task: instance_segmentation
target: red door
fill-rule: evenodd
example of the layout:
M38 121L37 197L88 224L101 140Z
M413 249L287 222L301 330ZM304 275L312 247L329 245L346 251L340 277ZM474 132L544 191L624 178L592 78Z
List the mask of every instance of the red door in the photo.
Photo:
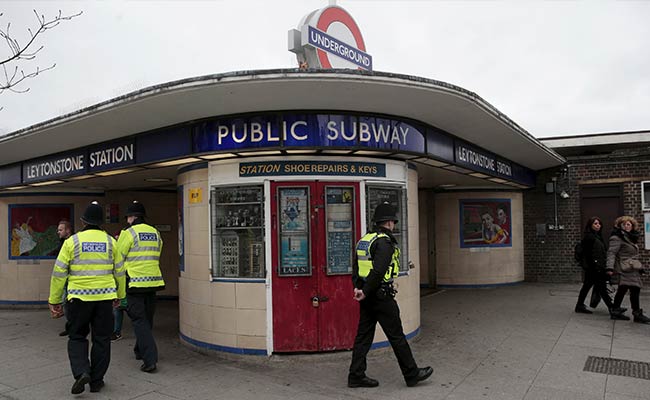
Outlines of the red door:
M358 319L358 305L352 298L351 271L353 249L359 236L359 187L356 183L307 182L273 182L271 188L273 199L271 204L272 222L272 261L273 337L275 352L295 352L326 351L352 348Z

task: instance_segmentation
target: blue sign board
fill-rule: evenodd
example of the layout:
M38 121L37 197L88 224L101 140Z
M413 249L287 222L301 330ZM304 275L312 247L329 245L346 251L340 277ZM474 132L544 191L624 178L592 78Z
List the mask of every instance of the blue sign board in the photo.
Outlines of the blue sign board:
M365 149L379 150L389 153L407 153L429 157L527 185L535 185L534 171L485 151L435 128L407 120L382 116L357 114L297 113L286 112L238 116L208 120L187 125L143 133L126 139L116 140L0 168L0 187L70 177L131 166L177 159L204 153L253 151L257 149L307 148L360 150ZM362 163L316 163L297 161L295 166L290 162L275 164L268 173L251 167L259 163L242 163L240 167L249 166L239 176L254 176L273 175L276 168L281 175L330 175L385 176L384 164ZM364 164L374 166L369 169L364 169Z
M21 164L15 164L10 166L0 168L0 187L5 186L18 185L22 183L21 176Z
M97 172L131 165L135 163L135 141L131 139L129 140L116 142L90 147L88 151L88 172Z
M507 179L513 179L513 174L511 162L500 159L493 154L463 142L457 141L455 151L456 158L455 160L458 165L464 166L474 170L486 173Z
M242 118L224 119L203 123L198 128L194 135L194 151L198 153L249 148L282 147L362 147L388 150L424 153L425 145L425 134L423 129L399 120L369 116L364 116L317 114L282 114Z
M454 145L453 138L442 133L429 129L426 136L427 148L427 154L436 158L444 160L453 163L454 161Z
M27 183L32 182L36 182L66 176L72 176L85 173L87 169L87 155L85 150L78 150L51 157L23 163L23 182Z
M311 26L309 26L307 31L308 37L307 43L328 53L332 54L352 63L366 70L372 70L372 56L327 34Z

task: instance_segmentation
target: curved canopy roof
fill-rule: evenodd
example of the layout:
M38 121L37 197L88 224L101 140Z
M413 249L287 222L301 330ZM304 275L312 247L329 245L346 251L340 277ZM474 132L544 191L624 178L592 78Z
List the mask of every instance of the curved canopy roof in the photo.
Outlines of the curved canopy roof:
M418 77L379 72L344 70L282 70L244 71L203 76L156 85L109 100L0 137L0 165L5 165L168 126L211 117L253 112L295 110L319 110L369 112L409 118L434 126L475 145L534 170L544 169L562 164L565 159L537 140L511 120L476 94L454 85Z

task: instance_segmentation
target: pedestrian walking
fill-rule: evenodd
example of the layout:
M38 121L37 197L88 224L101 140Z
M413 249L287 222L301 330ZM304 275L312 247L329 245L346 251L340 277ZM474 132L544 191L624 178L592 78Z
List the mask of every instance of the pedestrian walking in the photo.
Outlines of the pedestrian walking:
M58 224L57 229L57 235L60 241L60 245L56 251L57 256L65 241L72 235L72 227L69 221L65 220L61 220ZM64 315L66 319L64 330L59 333L59 336L67 336L69 329L69 323L67 297L67 289L68 288L64 287L62 298L63 310Z
M582 241L582 261L584 272L583 284L580 291L575 309L576 313L592 314L592 311L588 310L584 302L590 289L597 293L603 301L610 312L620 313L619 309L613 309L613 305L612 300L607 289L607 283L609 276L606 271L607 248L604 240L602 236L602 220L598 217L591 217L586 224Z
M156 291L164 290L165 285L159 265L163 242L157 229L145 222L146 214L145 206L135 200L128 208L126 215L129 227L121 232L117 244L118 250L124 256L127 279L127 314L131 318L136 341L134 351L136 359L142 359L143 363L140 368L144 372L154 372L157 368L158 352L152 330L153 326L156 302Z
M67 282L67 298L69 310L69 327L68 354L73 375L75 381L71 389L72 395L84 392L86 384L90 384L90 392L99 392L104 385L104 376L110 364L110 337L112 330L112 309L125 295L125 278L122 257L116 249L116 241L99 227L103 221L103 209L97 202L93 202L86 209L81 219L84 225L83 230L67 239L64 243L59 253L53 269L50 286L49 307L53 317L60 317L63 313L61 301L64 288ZM89 349L87 337L91 332L92 346L89 359Z
M434 371L431 367L419 368L417 365L403 331L399 308L394 298L397 293L393 285L393 279L398 276L400 252L392 232L398 221L395 208L386 202L377 206L373 214L374 231L366 234L357 242L353 271L354 299L360 303L359 321L348 378L348 387L375 387L379 385L378 381L367 376L366 371L367 367L366 356L371 347L375 332L378 321L391 345L406 383L410 387L430 377Z
M629 317L624 315L620 307L626 292L630 292L630 299L631 307L633 312L634 322L645 323L650 323L650 318L646 317L640 307L640 291L642 286L641 275L644 267L638 258L639 250L637 243L639 238L638 223L633 217L627 216L622 216L616 219L614 229L609 240L609 247L607 255L607 267L608 271L613 271L619 275L619 285L614 298L613 306L616 312L611 314L611 319L629 320Z

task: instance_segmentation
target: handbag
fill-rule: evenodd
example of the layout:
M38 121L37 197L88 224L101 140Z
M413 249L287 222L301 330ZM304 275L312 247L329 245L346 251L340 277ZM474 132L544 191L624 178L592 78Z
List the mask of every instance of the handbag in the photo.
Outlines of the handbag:
M620 260L621 271L625 272L638 271L643 269L643 265L642 264L639 260L629 258L631 259Z

